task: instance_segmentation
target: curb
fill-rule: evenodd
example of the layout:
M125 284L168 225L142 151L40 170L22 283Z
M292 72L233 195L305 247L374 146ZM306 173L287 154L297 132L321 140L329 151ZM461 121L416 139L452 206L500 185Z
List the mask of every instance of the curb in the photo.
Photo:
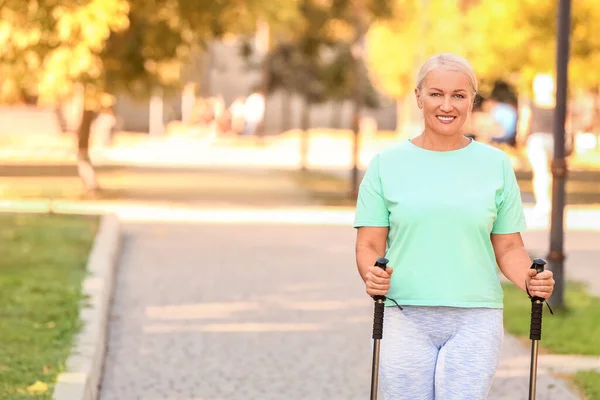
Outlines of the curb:
M58 376L52 399L57 400L97 400L99 392L99 388L107 341L107 330L109 310L112 299L115 270L121 243L121 236L118 216L111 214L107 214L102 216L99 227L87 265L88 276L84 280L82 287L83 294L87 299L87 304L80 308L80 316L82 327L75 339L74 346L66 363L66 370Z

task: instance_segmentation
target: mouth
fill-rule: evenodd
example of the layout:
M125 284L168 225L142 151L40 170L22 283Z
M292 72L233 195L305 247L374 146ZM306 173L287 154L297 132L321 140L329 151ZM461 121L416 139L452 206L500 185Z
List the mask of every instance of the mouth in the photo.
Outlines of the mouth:
M438 120L445 124L449 124L453 122L457 117L453 116L450 116L438 115L436 116Z

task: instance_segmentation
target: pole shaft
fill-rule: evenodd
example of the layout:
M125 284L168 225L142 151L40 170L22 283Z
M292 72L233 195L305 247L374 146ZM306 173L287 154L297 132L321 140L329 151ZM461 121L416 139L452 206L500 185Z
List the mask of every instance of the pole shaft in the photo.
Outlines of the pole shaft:
M533 339L532 344L531 354L530 375L529 396L529 400L534 400L536 395L536 390L537 370L538 348L538 341Z
M552 211L550 233L550 253L548 257L551 269L554 274L556 284L553 295L553 303L558 307L562 307L564 302L564 251L563 247L564 229L564 209L566 197L565 192L566 167L565 156L565 129L567 102L570 23L571 17L571 0L559 0L557 43L556 78L556 101L554 125L554 159L552 165L553 182L552 191Z
M378 384L379 363L380 345L380 339L375 339L374 342L373 360L373 364L371 382L371 395L370 400L377 400Z

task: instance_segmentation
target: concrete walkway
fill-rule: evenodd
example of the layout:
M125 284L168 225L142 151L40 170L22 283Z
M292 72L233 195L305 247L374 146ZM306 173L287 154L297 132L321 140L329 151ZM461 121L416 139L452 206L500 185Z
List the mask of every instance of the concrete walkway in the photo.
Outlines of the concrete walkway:
M125 237L110 326L109 344L100 400L140 399L155 400L179 399L262 400L365 399L368 395L370 380L372 305L355 270L353 254L354 230L350 227L352 210L280 206L268 209L246 208L242 202L236 206L211 207L204 203L201 209L168 209L161 213L148 207L147 213L122 210ZM506 336L500 365L489 400L527 400L530 350L510 335ZM570 278L598 280L594 272L599 234L574 230L567 233L567 249L573 262L568 271ZM573 400L582 398L566 382L552 374L564 360L541 355L538 373L538 400ZM541 225L524 235L528 248L545 252L548 234ZM597 358L576 361L587 369L600 367Z
M101 400L134 399L162 400L171 399L291 399L298 400L321 399L358 400L367 398L370 379L372 303L364 294L364 290L355 270L352 252L354 233L349 227L266 223L231 224L227 223L145 223L132 221L125 224L124 250L116 284L116 292L111 321L109 348L101 394ZM519 400L527 398L529 358L529 349L507 334L500 367L489 399ZM580 399L565 382L550 375L541 356L538 383L538 399Z

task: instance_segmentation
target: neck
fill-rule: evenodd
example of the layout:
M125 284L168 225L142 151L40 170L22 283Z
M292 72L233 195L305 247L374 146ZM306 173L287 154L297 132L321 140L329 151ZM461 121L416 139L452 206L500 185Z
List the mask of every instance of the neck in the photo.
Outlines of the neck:
M467 146L472 141L459 133L450 136L437 134L437 133L425 129L422 134L412 139L414 144L427 150L438 151L448 151L457 150Z

